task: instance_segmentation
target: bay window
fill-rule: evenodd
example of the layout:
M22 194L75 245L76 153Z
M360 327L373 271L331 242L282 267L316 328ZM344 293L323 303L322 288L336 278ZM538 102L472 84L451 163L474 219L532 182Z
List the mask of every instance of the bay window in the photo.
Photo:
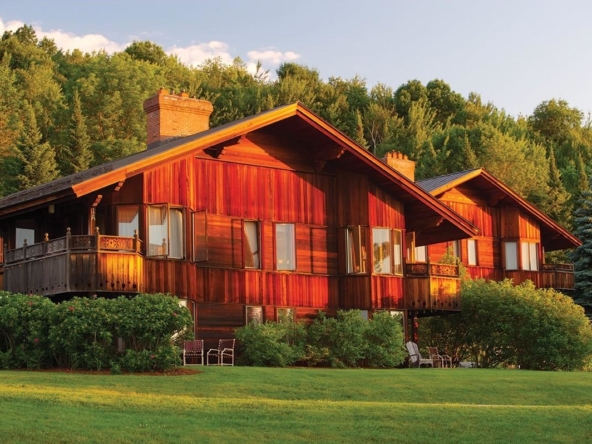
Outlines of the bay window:
M400 230L393 230L386 228L372 228L373 255L373 272L379 274L395 274L400 275L403 273L402 254L402 234Z

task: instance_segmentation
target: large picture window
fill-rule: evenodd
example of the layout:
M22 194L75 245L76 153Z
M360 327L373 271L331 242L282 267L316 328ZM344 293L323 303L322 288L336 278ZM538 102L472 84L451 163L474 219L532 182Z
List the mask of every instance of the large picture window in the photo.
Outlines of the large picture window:
M180 208L170 208L166 205L150 205L148 208L148 256L159 256L180 259L184 258L184 223L183 210Z
M347 260L346 265L348 274L357 274L366 273L366 259L367 261L366 252L366 228L362 227L354 227L346 229L346 254Z
M294 224L275 224L275 231L276 253L276 270L284 270L288 271L296 269L295 258L296 258L295 249L295 231Z

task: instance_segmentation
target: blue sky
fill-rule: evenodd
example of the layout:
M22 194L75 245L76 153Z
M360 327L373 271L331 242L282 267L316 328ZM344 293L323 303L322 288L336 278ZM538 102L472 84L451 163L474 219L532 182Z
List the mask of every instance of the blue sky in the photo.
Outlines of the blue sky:
M196 0L192 1L114 0L8 0L0 3L0 32L25 23L33 25L39 34L54 38L60 47L69 49L121 51L133 40L151 40L190 64L199 64L209 57L218 56L229 62L237 55L252 66L259 59L272 73L283 61L294 61L317 69L325 79L331 76L349 78L358 75L366 80L369 87L380 82L395 88L412 79L418 79L424 83L437 78L442 79L465 97L472 91L480 94L484 102L491 102L513 115L529 115L543 100L562 99L586 113L592 110L592 60L589 47L592 40L592 2L581 0L546 1L522 0L507 1L451 0L315 0L284 1L278 0Z

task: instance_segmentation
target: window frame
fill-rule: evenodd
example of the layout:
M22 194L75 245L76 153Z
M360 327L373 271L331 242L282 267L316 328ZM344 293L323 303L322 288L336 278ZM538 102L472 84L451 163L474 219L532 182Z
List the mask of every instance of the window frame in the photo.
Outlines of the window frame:
M263 324L265 320L264 317L264 311L262 305L245 305L245 325L253 324L258 325Z
M146 204L146 254L147 257L156 258L162 258L176 260L185 260L187 255L186 250L186 212L184 207L177 205L171 205L167 203L157 203L153 204ZM163 254L151 254L151 246L156 244L151 244L150 239L151 238L150 231L151 224L150 221L150 209L153 207L160 207L166 209L166 230L167 234L166 241L166 251L163 251ZM171 227L171 211L179 211L181 217L180 238L180 248L181 256L179 257L171 255L171 243L172 234Z
M296 271L297 267L296 260L297 256L296 249L296 223L275 222L274 225L274 269L277 271L283 271L285 272ZM280 267L279 261L280 259L280 255L278 255L279 250L278 237L278 228L279 226L291 227L291 236L283 246L288 246L288 255L282 254L281 256L281 260L286 259L288 265Z
M351 275L364 275L368 274L367 267L368 269L367 263L368 259L367 255L368 227L359 225L355 226L346 227L345 231L346 263L346 274ZM357 242L355 235L357 231ZM357 262L354 261L357 255Z
M504 270L510 271L514 271L519 270L518 266L520 262L518 254L519 248L518 250L519 240L503 240L503 246ZM508 245L513 243L513 247L514 257L511 263L515 263L515 267L511 269L508 265Z
M386 274L388 275L393 274L393 264L394 246L392 241L393 235L391 229L382 227L371 227L372 239L372 273L382 275ZM379 246L379 252L387 251L386 256L384 253L380 254L380 259L378 263L384 262L388 258L388 266L383 270L381 265L381 270L377 271L377 244L375 240L376 236L375 233L379 231L383 234L387 234L388 239L386 248Z
M259 270L262 268L261 251L261 225L259 221L250 219L246 219L242 221L242 246L243 264L243 268L248 269L255 270ZM254 224L255 228L256 242L256 248L255 252L252 252L248 234L246 230L246 226ZM247 265L247 258L249 255L256 258L256 265L250 266Z
M467 265L470 266L478 266L479 264L478 253L478 243L477 239L476 239L470 238L472 239L467 239ZM470 246L472 245L473 247Z
M520 260L521 266L522 271L540 271L539 246L539 242L523 241L519 242L521 245L520 250L521 256Z

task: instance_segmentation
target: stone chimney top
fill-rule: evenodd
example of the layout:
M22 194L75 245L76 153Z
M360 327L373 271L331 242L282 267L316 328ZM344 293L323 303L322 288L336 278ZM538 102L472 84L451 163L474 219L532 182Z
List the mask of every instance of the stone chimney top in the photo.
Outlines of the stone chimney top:
M407 156L400 152L395 151L391 151L386 153L385 157L381 159L384 162L412 181L415 182L415 161L409 160Z
M161 88L156 94L145 101L143 106L147 116L147 139L148 149L153 148L175 139L192 135L209 129L209 118L213 110L213 106L209 101L190 98L188 93L184 91L178 94L170 93L166 88Z

